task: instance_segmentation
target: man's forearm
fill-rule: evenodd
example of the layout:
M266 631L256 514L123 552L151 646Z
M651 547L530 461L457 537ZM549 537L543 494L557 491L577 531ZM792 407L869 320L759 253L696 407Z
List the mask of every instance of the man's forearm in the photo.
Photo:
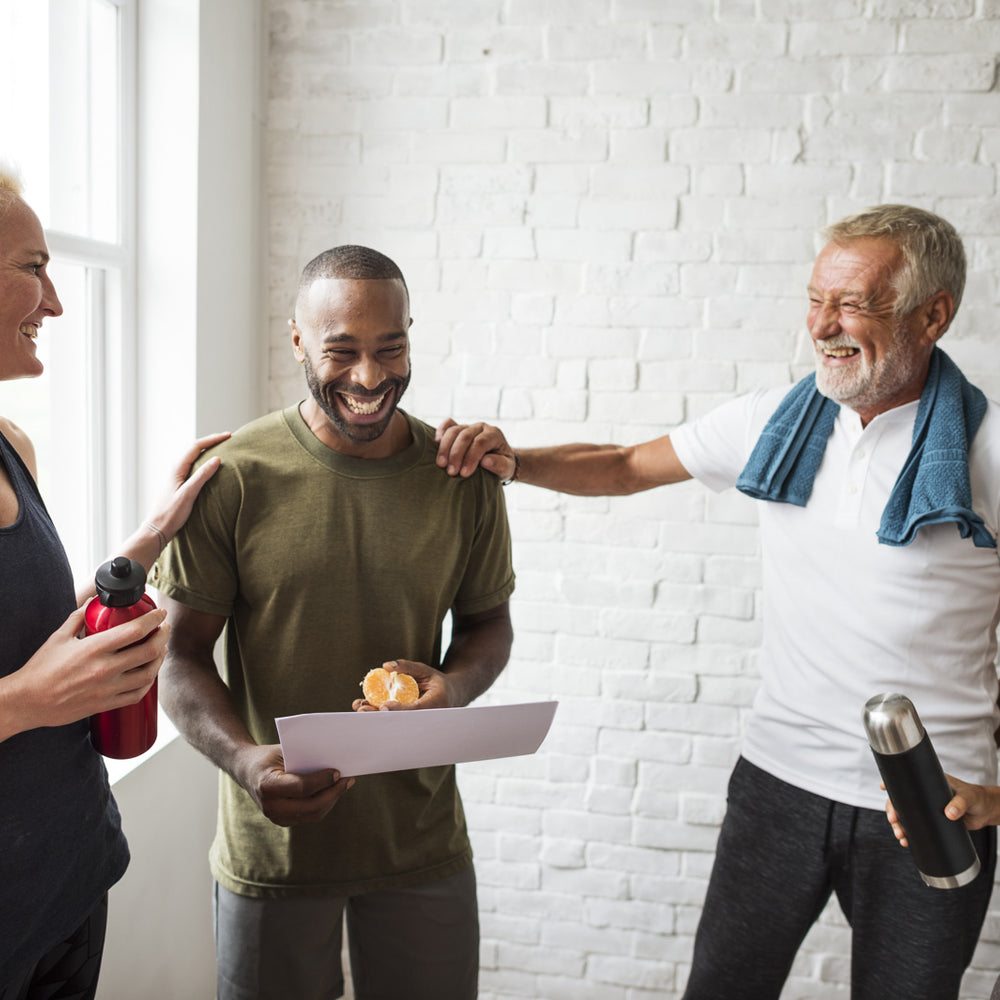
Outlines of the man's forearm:
M479 465L505 482L516 480L556 491L587 496L625 495L692 478L681 463L668 434L638 445L622 447L617 445L581 443L515 450L498 427L483 423L460 425L449 418L440 425L437 432L439 446L437 463L451 475L471 476Z
M245 778L240 768L241 755L257 746L232 703L231 693L216 671L213 663L201 663L190 656L169 651L160 672L160 699L165 711L187 741L217 766L243 785Z
M557 446L518 450L517 481L575 495L590 496L629 495L656 487L689 479L689 474L679 460L668 435L655 440L633 446L577 443Z
M620 495L632 492L628 484L628 468L624 449L616 445L603 445L575 443L565 445L517 450L519 466L516 481L569 494L588 496Z
M452 640L441 666L441 671L447 675L450 698L453 707L462 707L469 704L490 687L502 671L508 661L514 633L507 614L497 618L468 625L458 625L453 629Z

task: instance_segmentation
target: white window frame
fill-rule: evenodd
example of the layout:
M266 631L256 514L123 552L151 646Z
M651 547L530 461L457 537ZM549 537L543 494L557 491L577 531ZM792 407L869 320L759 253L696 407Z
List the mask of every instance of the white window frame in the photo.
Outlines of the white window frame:
M90 438L89 479L85 486L91 514L86 548L88 565L95 566L110 553L108 548L124 536L126 525L134 519L136 508L136 424L137 402L134 377L136 354L136 192L136 69L137 31L136 0L106 0L118 10L118 148L117 152L119 232L116 244L49 229L46 234L52 258L86 267L87 315L84 320L88 336L87 397L93 426Z
M27 200L47 219L46 235L57 291L67 302L67 317L44 337L51 397L47 426L33 422L42 413L29 405L27 431L40 435L40 471L44 492L79 577L102 561L136 513L137 396L134 387L136 347L136 210L137 0L102 0L103 8L95 3L71 9L72 20L61 20L68 12L51 5L48 10L49 37L33 43L51 46L47 80L38 88L49 96L38 105L39 125L50 133L49 164L36 160L25 177ZM114 91L90 92L94 60L115 58ZM85 173L60 171L60 136L85 158ZM83 230L103 233L101 240L56 228L66 209L77 216ZM91 213L109 207L106 194L113 194L115 230ZM22 143L30 139L15 128L6 154L15 157ZM98 100L104 125L96 136L89 125ZM114 16L114 52L104 52L104 37ZM100 35L90 36L93 11L105 20ZM69 104L56 104L68 90L80 96ZM94 201L95 183L104 188L103 205ZM82 180L86 201L72 201ZM23 399L45 400L23 387ZM68 391L73 409L60 410ZM59 33L75 50L62 50ZM114 182L107 181L113 159Z

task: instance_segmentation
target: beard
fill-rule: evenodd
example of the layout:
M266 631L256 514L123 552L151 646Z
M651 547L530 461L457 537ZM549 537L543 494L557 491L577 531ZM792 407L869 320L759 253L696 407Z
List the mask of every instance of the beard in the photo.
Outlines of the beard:
M363 443L375 440L382 436L389 427L398 405L410 382L411 371L401 378L390 378L383 381L374 393L351 382L323 383L317 375L308 354L304 352L303 363L306 380L311 394L316 403L342 436L355 443ZM348 393L357 397L374 399L388 392L393 394L390 408L377 423L356 424L344 418L336 398L338 392Z
M896 324L888 349L877 359L870 361L862 352L860 366L853 366L849 369L823 366L821 353L816 357L816 386L821 394L852 409L859 410L873 409L892 399L917 378L923 362L910 343L908 333L901 324ZM858 347L848 336L838 336L824 341L818 348Z

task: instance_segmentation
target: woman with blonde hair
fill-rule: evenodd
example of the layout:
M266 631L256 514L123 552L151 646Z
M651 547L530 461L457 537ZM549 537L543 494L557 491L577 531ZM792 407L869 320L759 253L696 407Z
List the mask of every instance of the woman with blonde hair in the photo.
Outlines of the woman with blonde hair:
M11 420L0 417L0 795L0 1000L39 1000L43 997L93 998L104 944L108 890L123 874L130 858L103 761L90 743L89 715L137 702L153 684L166 649L168 630L161 609L93 636L82 637L84 604L95 591L76 593L67 557L37 487L35 453L29 439ZM35 348L46 320L60 315L63 309L47 272L49 256L40 221L24 200L17 175L0 165L0 381L34 377L44 370ZM187 480L195 456L227 435L215 435L196 442L175 471L172 492L116 552L149 567L187 517L196 494L219 465L214 459Z

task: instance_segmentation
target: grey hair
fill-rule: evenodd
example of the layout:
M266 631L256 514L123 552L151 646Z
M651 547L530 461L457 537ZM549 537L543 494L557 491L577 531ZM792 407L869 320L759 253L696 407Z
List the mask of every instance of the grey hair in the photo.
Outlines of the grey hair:
M885 238L894 242L900 249L904 261L893 277L893 286L897 293L894 310L897 317L903 317L943 289L951 294L956 312L961 301L965 285L967 264L962 240L953 226L943 218L931 212L907 205L885 204L872 207L843 219L826 228L821 234L828 242L843 243L865 237Z

